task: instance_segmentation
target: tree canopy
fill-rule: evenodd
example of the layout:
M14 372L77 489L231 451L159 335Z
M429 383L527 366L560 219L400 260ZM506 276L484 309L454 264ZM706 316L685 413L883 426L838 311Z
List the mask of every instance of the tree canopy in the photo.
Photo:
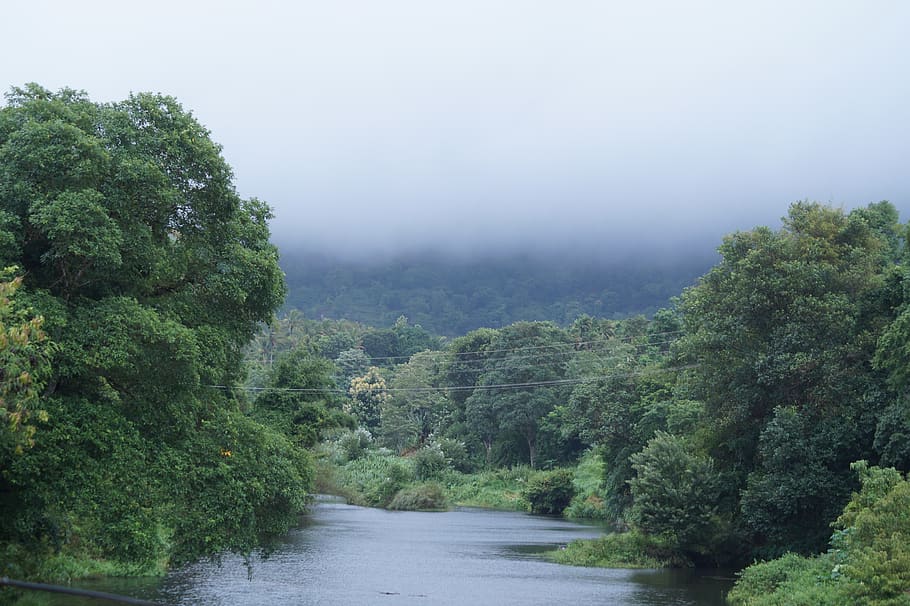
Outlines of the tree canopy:
M17 350L2 349L4 357L39 346L45 334L54 347L43 349L40 378L42 417L36 420L32 446L18 452L4 441L0 453L0 506L9 514L0 518L0 543L28 545L32 553L63 548L83 550L96 557L146 565L164 558L251 548L261 531L277 531L301 506L310 471L283 435L247 419L228 388L243 380L242 350L283 301L285 286L275 247L269 241L269 208L257 199L242 200L234 189L231 170L205 128L172 97L142 93L116 103L94 103L84 93L68 89L52 92L33 84L11 90L0 113L0 267L16 266L14 310L31 316ZM31 395L20 388L12 401L14 414Z

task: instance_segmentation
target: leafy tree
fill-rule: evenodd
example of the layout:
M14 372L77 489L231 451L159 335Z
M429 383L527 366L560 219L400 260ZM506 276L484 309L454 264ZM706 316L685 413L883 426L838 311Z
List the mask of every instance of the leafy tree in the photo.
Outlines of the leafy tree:
M812 203L794 203L780 231L761 228L728 236L720 248L723 260L681 298L686 334L677 348L682 360L696 366L684 378L690 398L704 402L709 428L699 433L704 445L728 474L730 493L744 488L754 472L749 499L773 499L775 492L758 488L788 487L792 495L802 495L799 506L778 508L775 526L796 528L815 502L837 497L829 483L816 481L829 470L836 470L852 457L871 455L876 418L892 397L880 374L871 367L878 332L890 320L888 275L894 256L894 209L885 202L849 213ZM808 448L816 471L807 474L804 466L776 465L774 456L762 456L761 440L780 407L795 410L802 436L779 437L765 454L793 439ZM792 544L767 536L755 536L757 543L776 542L774 549L818 549L822 534L817 525L811 532L816 544ZM754 512L776 509L751 500L748 508ZM836 508L844 503L840 500L829 504ZM838 428L828 437L821 432ZM809 430L813 424L826 430Z
M659 432L642 451L630 457L636 474L630 481L633 499L631 518L638 528L650 534L664 537L683 550L702 554L709 553L724 530L718 506L720 479L711 459L693 452L682 438Z
M346 390L350 388L351 380L356 376L361 376L366 373L370 365L369 358L361 348L354 348L341 351L335 359L335 365L339 373L339 385Z
M322 432L339 424L340 405L334 396L335 386L331 376L334 369L330 362L300 349L295 349L281 356L272 371L268 386L254 401L254 415L268 425L279 429L294 442L303 447L313 447L322 437Z
M423 446L430 435L442 429L443 422L448 418L448 401L442 393L435 388L439 371L438 367L439 355L429 352L422 352L413 355L408 363L400 365L396 368L390 381L391 391L389 399L384 403L381 413L381 433L389 443L400 450L408 446Z
M491 341L489 347L490 357L474 372L479 372L475 390L466 402L466 419L483 437L488 453L492 444L494 426L501 432L512 432L524 440L529 462L533 468L537 462L538 431L541 420L566 398L565 381L567 362L571 349L567 335L553 324L541 322L522 322L500 329Z
M372 432L379 427L381 419L381 411L390 398L385 379L380 373L379 369L371 366L363 376L353 378L348 392L351 398L347 405L348 411L358 419L361 425Z
M49 357L53 349L42 328L43 316L31 317L22 310L16 310L14 303L15 292L21 287L22 278L4 279L0 274L0 425L0 434L18 450L24 445L31 445L36 427L30 422L33 415L40 420L46 420L46 412L38 408L38 393L49 372Z
M827 543L830 533L830 522L837 517L855 485L854 475L849 470L849 457L863 449L857 442L858 433L855 426L840 419L815 418L811 412L790 407L777 409L763 431L759 443L760 466L750 475L740 498L745 525L754 533L758 552L762 556L778 557L788 551L811 554Z
M187 555L226 549L249 550L261 534L276 531L292 518L288 512L300 504L309 482L309 462L277 434L242 416L228 388L243 380L242 351L282 301L285 290L275 248L269 241L269 208L257 199L242 200L233 188L231 171L204 127L172 97L142 93L109 105L92 103L84 93L66 89L53 93L36 85L12 89L0 114L0 251L4 263L20 266L22 278L15 300L45 319L27 330L33 390L44 383L41 405L48 412L34 436L35 443L5 468L0 499L0 544L27 544L31 559L57 549L144 566L168 558L169 545ZM218 510L218 495L244 494ZM40 329L56 344L52 350L41 344ZM164 540L170 531L179 539Z
M482 397L471 401L471 411L468 413L468 403L479 375L491 355L488 351L497 331L492 329L477 329L450 342L442 371L446 384L454 387L446 394L452 405L452 422L449 431L452 435L463 436L475 443L479 441L482 445L486 463L489 468L491 462L493 442L498 434L498 421L493 410L486 407Z
M415 325L410 324L407 318L403 315L398 317L392 329L396 337L397 342L396 353L397 356L412 356L419 352L427 350L435 350L439 349L441 343L419 324Z

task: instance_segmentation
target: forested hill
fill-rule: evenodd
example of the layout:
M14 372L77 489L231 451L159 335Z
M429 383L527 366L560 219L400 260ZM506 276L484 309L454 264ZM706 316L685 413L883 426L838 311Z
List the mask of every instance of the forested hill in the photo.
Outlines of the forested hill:
M389 326L401 315L435 333L448 336L463 334L479 327L500 327L522 320L549 320L566 325L581 315L617 319L633 315L653 313L706 272L716 260L707 245L704 251L671 261L640 259L620 262L600 259L546 258L517 254L458 260L440 255L413 255L372 262L347 261L320 254L281 249L281 265L287 276L288 292L286 307L299 309L309 318L349 319L375 326Z

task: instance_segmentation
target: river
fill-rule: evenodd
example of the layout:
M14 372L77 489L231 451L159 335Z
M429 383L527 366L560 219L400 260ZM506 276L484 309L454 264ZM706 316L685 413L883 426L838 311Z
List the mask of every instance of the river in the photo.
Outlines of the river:
M716 573L700 571L621 570L572 567L548 563L539 553L576 539L599 536L601 528L543 516L465 508L444 512L394 512L352 506L322 499L266 560L256 559L248 570L241 558L225 557L221 563L201 562L173 571L161 580L108 580L90 585L92 589L118 592L175 606L316 605L552 605L556 604L720 606L730 582ZM99 604L70 598L54 604Z

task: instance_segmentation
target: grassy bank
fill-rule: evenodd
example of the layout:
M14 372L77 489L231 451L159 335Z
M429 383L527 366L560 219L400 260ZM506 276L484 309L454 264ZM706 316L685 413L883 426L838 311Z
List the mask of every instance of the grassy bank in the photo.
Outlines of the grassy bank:
M432 448L424 448L409 456L399 456L387 449L372 448L367 437L351 433L319 446L316 485L318 491L344 497L352 504L389 508L401 490L407 494L437 492L439 497L431 502L433 509L455 506L478 507L511 511L533 511L528 496L534 492L535 485L552 473L521 466L465 473L456 469L443 453ZM603 500L599 494L602 464L592 452L582 458L577 466L566 470L572 479L574 498L560 509L565 517L583 519L605 519ZM399 499L397 506L409 502L421 503L420 499Z
M690 566L692 564L668 546L653 538L635 531L609 534L599 538L574 541L564 548L547 552L544 557L556 563L578 566L614 568L674 568Z

